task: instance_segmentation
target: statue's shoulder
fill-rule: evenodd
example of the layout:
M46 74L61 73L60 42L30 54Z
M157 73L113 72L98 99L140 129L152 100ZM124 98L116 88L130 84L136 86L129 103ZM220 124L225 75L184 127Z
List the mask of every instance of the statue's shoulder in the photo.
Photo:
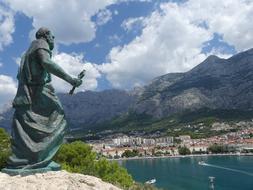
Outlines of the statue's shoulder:
M32 42L30 47L30 51L34 51L33 52L39 49L43 49L49 52L49 53L52 51L50 51L48 43L44 40L42 39L38 39L33 41Z

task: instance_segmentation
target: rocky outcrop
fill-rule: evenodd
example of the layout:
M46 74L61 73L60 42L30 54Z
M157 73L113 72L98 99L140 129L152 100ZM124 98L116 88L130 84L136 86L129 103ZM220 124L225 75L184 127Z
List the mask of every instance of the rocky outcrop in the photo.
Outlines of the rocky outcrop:
M20 176L10 176L4 173L0 173L0 189L3 190L119 190L121 189L108 183L104 182L100 179L92 176L85 175L73 173L69 173L65 171L56 171L58 172L37 173L39 174L30 175L22 177Z

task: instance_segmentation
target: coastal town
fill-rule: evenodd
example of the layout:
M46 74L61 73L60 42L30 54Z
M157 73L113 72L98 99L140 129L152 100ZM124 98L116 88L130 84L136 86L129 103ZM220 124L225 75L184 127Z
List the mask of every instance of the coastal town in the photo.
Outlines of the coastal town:
M214 136L207 138L193 138L189 135L169 136L159 136L159 131L158 134L146 137L134 135L130 136L122 134L117 134L100 140L92 141L88 142L98 154L107 158L111 159L147 157L154 157L173 156L188 155L211 154L249 154L253 153L253 121L250 122L240 122L236 124L236 126L241 128L237 131L232 130L235 125L231 127L232 126L224 123L213 123L211 130L218 131L223 131L223 134Z

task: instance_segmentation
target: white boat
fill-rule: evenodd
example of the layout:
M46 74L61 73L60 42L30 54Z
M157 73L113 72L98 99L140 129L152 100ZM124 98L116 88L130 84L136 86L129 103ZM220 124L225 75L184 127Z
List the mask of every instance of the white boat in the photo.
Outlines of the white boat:
M201 165L205 165L207 164L203 161L199 161L198 164Z
M148 184L152 184L156 183L156 179L155 178L150 180L149 180L144 183Z

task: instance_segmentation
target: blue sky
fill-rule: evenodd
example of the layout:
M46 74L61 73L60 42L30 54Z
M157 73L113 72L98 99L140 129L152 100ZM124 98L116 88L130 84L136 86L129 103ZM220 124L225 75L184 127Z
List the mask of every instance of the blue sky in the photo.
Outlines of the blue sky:
M54 53L53 60L74 77L84 68L88 71L82 86L77 90L102 90L110 88L131 89L137 86L145 85L155 77L172 72L186 72L204 60L211 54L226 58L238 52L251 48L253 43L253 28L251 24L253 17L253 2L246 0L226 0L222 1L214 0L191 0L187 1L179 0L170 1L166 0L70 0L63 1L54 0L0 0L0 107L11 100L16 92L17 81L15 79L21 55L25 52L33 38L35 31L42 26L50 28L56 36L56 46ZM65 82L54 77L53 84L58 92L67 92L71 87Z

